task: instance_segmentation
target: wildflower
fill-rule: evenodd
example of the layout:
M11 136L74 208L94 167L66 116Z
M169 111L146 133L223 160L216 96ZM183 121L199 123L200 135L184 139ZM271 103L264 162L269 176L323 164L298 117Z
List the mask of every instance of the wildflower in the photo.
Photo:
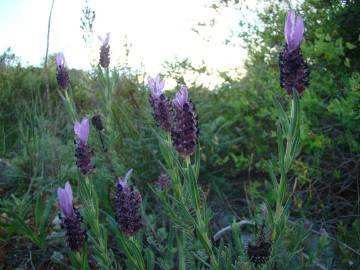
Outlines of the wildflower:
M102 42L102 46L100 48L100 58L99 62L100 66L104 68L108 68L110 63L110 47L109 43L110 33L106 33L106 36L104 40L102 37L98 36L99 40Z
M119 179L117 186L117 190L115 198L115 206L117 218L121 231L126 234L131 235L135 234L142 226L141 221L140 207L142 200L141 194L135 190L133 186L128 184L128 180L132 172L131 168L127 173L124 179Z
M272 248L272 243L270 239L266 239L264 230L265 224L264 222L263 224L258 237L255 242L249 242L247 248L247 255L250 261L255 264L255 266L266 263L269 259L271 254Z
M286 43L281 51L279 56L280 76L280 83L281 87L285 89L288 94L292 94L292 90L296 89L300 95L306 89L309 85L309 72L308 67L304 60L300 49L300 45L303 39L304 29L304 22L302 17L296 15L295 11L292 10L288 12L285 24L285 37Z
M169 176L165 174L161 174L158 179L157 183L160 188L161 189L163 190L169 187L170 185L170 180Z
M177 151L184 156L188 156L194 153L195 151L198 138L198 123L197 116L194 105L192 103L188 98L188 90L186 86L182 86L176 95L176 97L173 101L174 109L175 112L174 117L174 121L171 133L173 143Z
M67 89L69 85L69 76L67 71L65 68L65 59L63 54L62 53L58 53L56 56L56 65L57 74L56 76L58 84L62 89Z
M85 118L80 122L82 123L76 122L74 126L74 130L76 137L77 137L75 142L76 144L76 148L75 155L77 159L76 164L80 170L82 174L87 174L93 171L95 167L91 163L91 151L90 147L87 143L89 134L89 119Z
M160 80L159 74L156 78L148 78L148 84L151 90L149 101L153 109L153 115L156 122L163 130L170 133L171 131L171 116L172 110L171 103L167 97L163 93L164 81Z
M78 211L73 205L73 198L71 185L67 182L64 188L58 188L57 193L58 201L64 217L59 216L62 222L61 225L65 230L66 240L69 246L72 251L76 251L80 250L83 245L84 241L86 237L86 231L81 228L82 217Z

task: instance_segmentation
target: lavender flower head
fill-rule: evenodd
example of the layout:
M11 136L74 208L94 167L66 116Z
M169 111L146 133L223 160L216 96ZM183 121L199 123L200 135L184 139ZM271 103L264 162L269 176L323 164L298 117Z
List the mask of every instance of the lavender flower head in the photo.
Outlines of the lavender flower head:
M60 217L62 221L61 225L65 230L66 240L70 248L74 251L78 251L83 245L85 239L86 231L81 228L81 224L82 218L78 210L74 208L73 203L73 197L71 185L68 181L63 188L58 187L57 192L58 201L64 217Z
M176 95L175 99L173 101L175 111L174 115L174 119L171 133L173 144L179 153L184 156L188 156L194 153L195 151L198 138L198 121L194 106L188 98L188 90L186 86L182 86Z
M110 63L110 47L109 43L110 33L106 33L106 36L104 40L102 37L98 36L99 40L102 42L102 46L100 48L100 58L99 62L100 66L104 68L108 68Z
M67 71L65 68L65 59L63 54L62 53L58 53L56 56L56 66L57 74L56 76L58 84L62 89L67 89L69 84L69 76Z
M87 143L89 134L89 121L87 118L83 118L81 122L82 123L76 122L74 126L74 130L76 137L76 148L75 155L77 159L76 164L80 170L82 174L87 174L93 171L95 167L91 163L91 151L90 147Z
M280 83L281 87L285 89L290 96L293 89L297 90L299 94L302 94L305 89L309 86L309 71L307 65L303 59L300 48L300 45L303 39L304 31L304 22L302 17L296 15L294 10L289 11L285 22L285 26L284 30L286 43L279 55L280 77Z
M155 120L159 127L161 127L165 131L169 133L171 132L171 120L172 108L171 103L167 97L163 94L163 90L165 82L161 80L159 75L155 78L148 78L148 85L151 91L149 99L149 102L153 109L153 116Z
M141 221L140 206L141 208L142 199L141 195L138 191L134 190L133 186L128 184L128 180L132 173L132 169L130 169L124 178L119 180L117 184L117 190L115 198L115 208L116 212L117 220L119 224L121 231L126 234L131 235L135 234L142 226Z

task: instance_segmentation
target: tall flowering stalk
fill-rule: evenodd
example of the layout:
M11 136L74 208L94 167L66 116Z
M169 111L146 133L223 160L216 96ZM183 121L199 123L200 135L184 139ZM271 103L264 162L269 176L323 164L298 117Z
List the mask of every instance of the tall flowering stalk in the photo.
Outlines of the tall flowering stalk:
M165 83L162 79L161 81L159 74L157 77L148 79L148 85L151 91L149 98L150 105L152 106L153 112L153 116L158 126L164 130L165 132L169 133L171 132L172 108L170 100L164 95L163 90Z
M89 119L85 118L80 122L82 123L76 122L74 126L74 130L76 137L76 148L75 155L77 159L76 164L80 170L81 173L85 175L91 172L95 169L94 165L91 162L91 151L90 147L87 142L88 142L89 132Z
M62 221L62 226L65 230L66 238L68 245L72 251L79 251L84 244L85 239L86 231L81 228L81 223L82 219L80 214L77 209L73 205L73 195L71 186L69 182L67 182L64 188L58 188L57 193L58 201L63 214Z
M299 94L302 94L309 83L309 72L306 65L303 60L300 51L300 45L303 39L304 27L304 23L301 17L296 15L294 11L289 11L285 23L285 35L286 45L280 53L280 82L282 87L290 94L292 94L291 108L290 115L287 114L279 101L275 99L275 104L279 114L279 123L277 132L278 154L278 166L280 170L280 181L277 180L274 172L274 168L270 166L270 172L276 196L276 207L275 212L271 219L273 222L273 240L276 241L281 235L287 221L288 211L290 200L288 189L288 183L287 174L299 152L300 140L300 99Z
M72 119L74 122L77 117L76 108L72 97L70 84L68 71L67 70L65 66L65 58L63 54L64 53L58 53L56 56L56 70L57 72L56 77L58 84L61 89L62 90L58 92L64 102L65 108Z
M107 246L107 232L104 226L100 223L99 216L99 199L93 182L89 178L95 167L91 162L91 150L88 142L90 129L89 125L89 121L87 118L83 118L81 122L76 122L74 126L74 130L76 137L76 151L75 155L77 159L76 164L84 178L80 182L80 194L84 207L84 218L90 229L89 234L91 241L95 248L95 258L100 269L111 269L112 259L111 261Z

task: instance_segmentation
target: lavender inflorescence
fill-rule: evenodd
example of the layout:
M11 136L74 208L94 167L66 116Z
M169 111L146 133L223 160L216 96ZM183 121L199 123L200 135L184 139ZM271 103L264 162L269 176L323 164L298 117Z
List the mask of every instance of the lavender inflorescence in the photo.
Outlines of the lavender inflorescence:
M260 265L266 263L270 258L272 250L272 244L271 240L266 238L265 233L265 223L263 223L259 234L255 242L249 242L247 248L247 255L250 261L256 265Z
M102 41L102 45L100 48L100 57L99 62L100 66L104 68L108 68L110 63L110 47L109 43L110 33L107 33L105 39L103 39L100 37L98 38Z
M78 210L74 207L73 202L73 195L71 186L68 181L63 188L59 187L57 190L58 201L64 217L59 214L59 218L61 219L61 228L65 229L66 239L68 245L73 251L77 251L81 249L86 238L86 231L81 228L82 218Z
M102 45L100 49L100 58L99 62L102 67L104 68L108 68L110 63L110 45Z
M90 147L87 142L88 140L90 127L89 126L89 121L87 118L83 118L81 122L82 123L76 122L74 126L74 130L76 137L75 143L76 145L75 155L76 159L76 164L82 174L87 174L91 172L95 169L95 167L91 162L91 151Z
M66 241L68 245L72 251L79 251L83 245L87 235L86 230L81 228L81 224L83 220L78 210L74 207L73 210L74 211L73 215L66 217L61 217L61 226L65 231Z
M303 39L304 29L304 22L302 17L296 15L295 11L290 10L287 15L284 30L286 43L281 51L279 55L280 79L280 86L286 90L289 95L291 95L293 90L297 90L299 94L302 94L309 85L309 75L310 75L308 67L303 58L301 52L300 45Z
M56 72L57 70L56 78L59 86L63 89L67 89L69 85L69 76L67 71L65 67L65 59L63 54L62 53L58 53L56 57Z
M141 194L135 190L133 185L128 185L127 181L132 171L131 169L125 177L124 180L120 179L117 184L117 190L115 198L115 207L117 218L120 228L122 232L128 235L134 235L142 226L140 209L142 201Z
M195 152L198 138L198 118L193 103L188 98L188 94L187 89L184 85L178 92L176 97L173 102L174 106L174 116L172 129L171 133L173 144L178 152L184 156L189 156Z
M284 48L282 50L279 55L280 77L280 83L281 87L285 89L288 94L292 94L292 89L296 89L301 95L309 85L309 79L310 75L308 67L303 58L301 52L300 48L295 49L293 52L288 49L288 45L285 44Z
M171 122L172 108L170 100L163 94L162 93L159 97L155 97L151 95L150 94L149 101L153 109L153 116L158 126L164 130L165 131L169 133L171 132Z
M91 162L91 150L89 145L84 143L84 142L78 140L78 141L74 142L76 143L76 148L75 152L76 162L77 167L79 168L81 173L85 175L92 172L95 168L95 167Z
M157 77L148 79L148 84L151 91L149 98L149 102L153 109L153 116L158 126L165 131L169 133L171 132L172 112L172 105L169 99L164 95L163 90L165 83L162 79L161 81L159 74Z

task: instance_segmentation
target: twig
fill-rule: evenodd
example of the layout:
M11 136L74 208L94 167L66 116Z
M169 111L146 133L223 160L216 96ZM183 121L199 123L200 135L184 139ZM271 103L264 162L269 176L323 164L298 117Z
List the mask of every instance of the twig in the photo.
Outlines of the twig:
M48 54L49 46L50 32L51 18L53 9L54 1L56 0L52 0L52 2L48 20L47 40L46 52L45 56L44 69L45 80L46 90L45 94L46 96L48 111L49 115L51 115L50 96L49 84L48 71Z
M214 241L216 241L220 239L225 233L231 230L231 225L228 226L223 228L216 233L213 237ZM236 223L240 226L240 227L244 225L255 225L255 222L250 220L242 220Z

